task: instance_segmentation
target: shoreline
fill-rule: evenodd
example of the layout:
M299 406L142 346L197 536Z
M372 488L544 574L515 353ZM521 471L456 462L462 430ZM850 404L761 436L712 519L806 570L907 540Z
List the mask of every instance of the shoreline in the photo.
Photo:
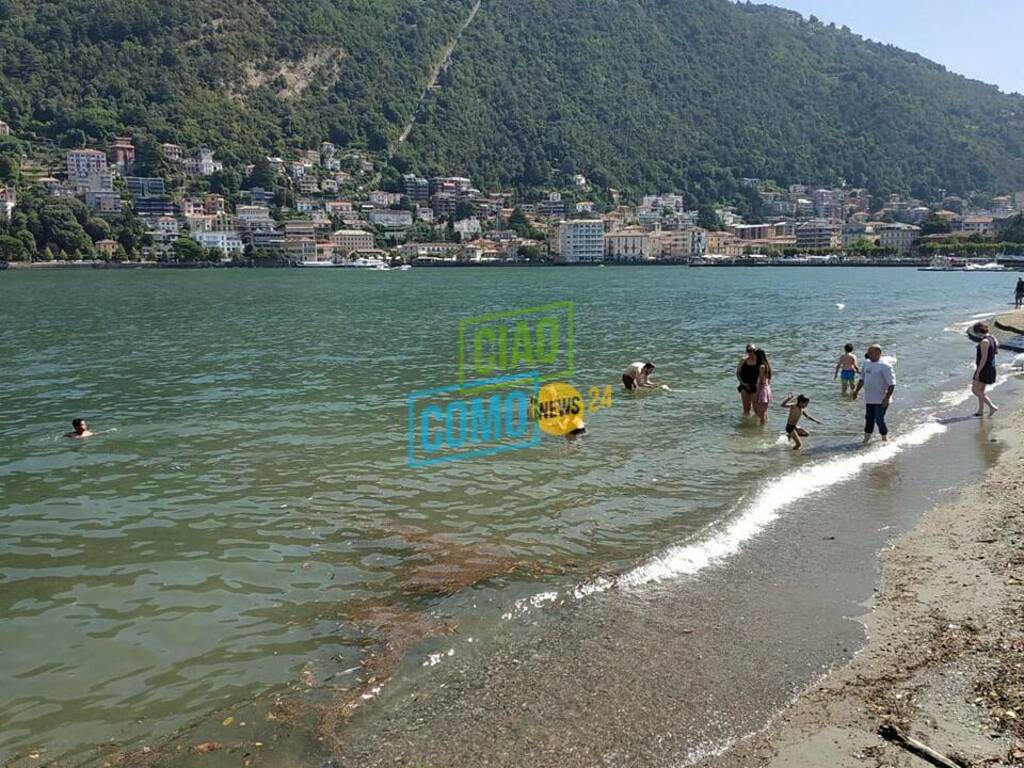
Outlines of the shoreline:
M954 499L931 508L914 527L880 552L881 581L862 620L868 639L852 660L803 692L765 730L704 765L716 768L805 768L903 765L909 752L878 733L887 724L963 765L1024 765L1024 517L1021 512L1024 489L1024 401L1006 408L996 436L1003 450L996 464L981 479L960 487Z
M413 267L425 269L537 268L662 267L685 267L705 269L724 268L734 269L751 268L827 268L831 269L858 268L919 269L928 264L927 260L909 259L894 262L890 260L859 262L781 261L724 261L718 264L667 259L649 262L540 263L522 262L462 262L426 263L410 262ZM142 261L128 262L56 262L0 262L0 271L55 271L160 269L165 270L196 270L255 269L259 270L304 269L298 264L184 263ZM329 269L345 272L374 271L337 266ZM1023 270L1008 267L1001 272L1011 273ZM318 270L305 268L308 272Z

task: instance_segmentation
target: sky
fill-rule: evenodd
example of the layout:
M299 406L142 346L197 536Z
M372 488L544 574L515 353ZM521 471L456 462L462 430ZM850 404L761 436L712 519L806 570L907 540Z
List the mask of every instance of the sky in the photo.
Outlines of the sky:
M853 32L882 43L889 43L924 56L960 74L999 86L1003 91L1024 93L1024 58L1020 37L1024 24L1024 0L771 0L770 4L799 11L805 16L814 15L824 22L848 26Z

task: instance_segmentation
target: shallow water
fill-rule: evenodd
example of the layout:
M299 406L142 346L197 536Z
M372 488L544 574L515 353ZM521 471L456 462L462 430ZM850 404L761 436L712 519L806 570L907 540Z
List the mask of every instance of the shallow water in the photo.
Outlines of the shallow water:
M860 409L838 398L831 371L844 341L881 343L897 360L899 391L890 422L911 444L940 406L950 407L966 386L974 351L961 333L969 317L1000 307L1014 281L1007 276L880 269L611 269L419 270L403 273L236 271L0 274L0 662L0 757L33 749L75 753L112 737L139 744L223 705L313 674L321 679L358 664L366 638L392 617L442 613L483 640L546 593L626 573L628 582L697 571L713 554L700 534L711 524L741 518L754 499L791 504L802 465L842 461L861 430ZM587 418L592 434L575 446L551 437L533 449L419 469L407 466L407 394L457 382L457 323L469 316L566 300L575 301L575 373L570 379L579 389L614 385L614 406ZM732 370L748 340L766 347L775 368L774 393L805 392L824 427L813 429L806 456L795 456L779 440L784 414L776 409L768 431L741 421ZM655 377L678 391L628 396L616 385L627 362L651 358L659 365ZM59 437L79 414L104 434L80 444ZM697 542L680 561L672 545Z

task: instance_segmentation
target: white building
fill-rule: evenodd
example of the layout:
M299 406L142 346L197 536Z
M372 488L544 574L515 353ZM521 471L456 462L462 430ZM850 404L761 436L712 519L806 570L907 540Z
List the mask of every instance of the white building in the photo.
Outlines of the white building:
M13 187L7 188L0 186L0 220L9 220L17 203L16 191Z
M602 220L572 220L560 222L558 226L557 239L557 247L559 259L562 263L599 263L603 261L604 253L604 226Z
M201 149L197 157L185 160L183 165L184 171L188 174L203 176L210 176L223 170L223 163L215 160L213 151L208 149Z
M920 237L920 228L916 226L898 223L892 223L874 227L881 247L894 249L899 254L909 253L915 243Z
M463 242L481 234L482 230L480 222L477 218L473 217L457 221L453 224L453 229L461 235Z
M243 253L244 246L237 232L231 231L201 231L192 233L192 238L205 248L218 250L226 256Z
M412 212L405 210L375 210L370 213L368 218L371 223L386 229L407 229L413 225Z

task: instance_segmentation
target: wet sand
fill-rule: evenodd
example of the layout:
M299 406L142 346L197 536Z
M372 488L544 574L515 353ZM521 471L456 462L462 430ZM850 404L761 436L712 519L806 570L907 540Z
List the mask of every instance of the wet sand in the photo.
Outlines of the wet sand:
M981 482L965 488L957 500L930 510L916 527L882 554L881 588L865 621L870 641L853 662L810 691L782 715L775 727L711 764L718 768L765 765L774 768L923 765L916 757L908 763L907 751L878 736L880 725L891 724L959 764L982 766L1024 765L1024 410L1000 419L997 437L1007 447L998 463Z

